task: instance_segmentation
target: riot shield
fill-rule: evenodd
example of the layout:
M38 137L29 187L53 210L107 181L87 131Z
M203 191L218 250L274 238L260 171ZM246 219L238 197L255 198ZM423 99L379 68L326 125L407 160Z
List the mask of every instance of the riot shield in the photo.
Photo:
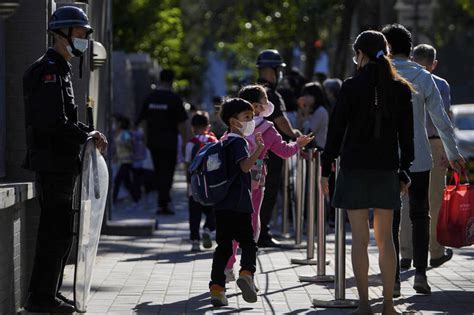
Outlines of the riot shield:
M107 197L109 178L108 169L104 158L96 148L94 140L90 138L83 147L82 154L82 168L76 188L77 207L79 211L77 218L77 251L74 284L74 295L75 305L78 312L85 312L90 292L93 268L97 252Z

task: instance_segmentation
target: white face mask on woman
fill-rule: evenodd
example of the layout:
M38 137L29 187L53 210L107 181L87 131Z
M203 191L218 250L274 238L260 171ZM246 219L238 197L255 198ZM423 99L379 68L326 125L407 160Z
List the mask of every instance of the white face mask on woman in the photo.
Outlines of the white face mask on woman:
M245 122L239 121L242 126L239 130L245 137L252 135L255 129L255 121L253 120L249 121L247 121Z

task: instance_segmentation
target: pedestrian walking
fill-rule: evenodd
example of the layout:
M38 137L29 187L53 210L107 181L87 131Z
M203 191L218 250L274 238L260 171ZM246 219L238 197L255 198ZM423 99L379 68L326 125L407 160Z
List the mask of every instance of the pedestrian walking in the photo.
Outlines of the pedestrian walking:
M445 178L447 167L449 164L447 157L444 151L443 145L438 133L427 112L426 123L427 131L430 144L433 161L433 166L430 176L429 202L430 224L430 239L429 243L430 263L431 267L438 267L451 259L453 255L453 251L444 247L437 242L437 235L436 228L438 220L438 216L443 196L443 192L445 185ZM435 83L441 95L445 111L449 114L450 104L450 86L446 80L433 74L438 64L436 57L436 50L432 45L422 44L415 47L413 51L413 61L419 64L432 74ZM409 207L407 206L403 213L400 231L400 248L401 258L400 265L402 269L409 269L413 257L412 238L411 223L409 217Z
M104 135L97 131L91 130L85 125L78 121L78 109L75 103L70 60L74 57L81 57L88 48L88 37L93 30L84 11L79 8L71 6L63 6L53 13L48 24L48 33L54 37L54 45L27 69L23 78L23 87L25 106L25 119L27 143L27 154L23 167L36 173L36 187L41 210L36 245L36 251L29 289L29 293L24 309L30 312L63 313L71 313L75 311L74 301L68 299L60 293L63 280L64 268L68 260L73 240L74 213L72 199L75 182L80 169L80 145L85 143L88 137L93 137L99 150L103 153L108 145Z
M411 84L401 78L390 63L386 39L380 32L366 31L359 34L353 45L358 72L355 77L346 80L342 85L338 102L332 114L325 149L322 155L322 178L321 183L324 193L329 193L328 179L334 159L340 155L341 160L333 202L335 208L347 209L352 232L352 263L359 296L359 306L354 314L372 314L368 292L368 279L369 259L367 250L369 241L369 209L374 209L374 229L376 242L379 250L379 260L383 289L383 314L396 314L393 303L393 295L396 267L396 259L391 230L394 210L400 209L400 194L406 192L410 182L409 168L414 158L413 129L413 117L411 101Z
M171 201L170 191L173 183L173 178L177 162L178 148L178 132L183 139L187 139L187 130L186 126L187 114L184 107L182 99L175 93L172 90L174 75L173 71L165 69L160 72L160 84L145 99L136 123L137 127L142 120L146 121L146 125L147 145L150 150L154 165L156 186L158 190L158 205L157 214L171 215L175 213L170 205Z
M416 93L412 93L414 124L415 159L410 169L412 182L409 192L409 212L412 225L412 239L415 273L414 289L420 294L431 294L431 289L427 281L426 272L428 264L428 254L430 234L429 197L430 175L433 163L429 141L426 128L426 113L427 111L440 137L452 168L461 171L465 168L464 159L459 153L454 137L453 127L445 110L441 96L431 74L420 65L409 60L412 47L412 40L411 33L403 26L399 24L386 25L382 30L390 46L392 61L398 72L416 87ZM394 234L398 234L399 224L394 224Z
M191 189L190 180L191 173L187 172L188 194L189 221L190 233L190 239L192 243L191 251L200 251L201 242L200 231L201 219L203 214L207 217L203 228L202 239L204 248L212 248L212 243L211 232L215 231L215 215L212 206L204 206L194 200ZM212 134L210 132L210 127L208 113L199 111L192 116L191 121L192 131L194 136L187 142L185 149L185 158L186 170L188 170L190 164L201 148L207 144L217 142L217 138Z
M118 127L117 134L114 141L116 150L116 161L119 167L114 180L113 197L113 203L116 204L121 185L123 182L133 201L133 208L135 211L138 207L139 197L139 188L133 180L133 166L134 146L132 134L130 128L130 120L126 117L122 116L118 118Z

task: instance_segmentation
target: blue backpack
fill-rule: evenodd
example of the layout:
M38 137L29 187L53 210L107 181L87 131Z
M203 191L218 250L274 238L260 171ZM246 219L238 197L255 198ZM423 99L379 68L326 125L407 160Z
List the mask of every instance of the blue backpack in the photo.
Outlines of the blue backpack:
M193 160L189 169L191 176L190 184L194 200L205 206L212 206L223 200L226 196L229 188L238 175L229 176L227 163L226 152L225 148L238 138L232 137L225 141L220 141L209 143L202 147Z

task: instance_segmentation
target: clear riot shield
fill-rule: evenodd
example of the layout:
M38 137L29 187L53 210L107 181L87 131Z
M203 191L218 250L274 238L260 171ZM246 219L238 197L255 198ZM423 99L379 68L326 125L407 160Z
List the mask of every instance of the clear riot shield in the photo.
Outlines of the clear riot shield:
M86 308L90 292L93 269L97 252L107 197L109 178L108 169L104 158L96 148L94 140L90 138L83 147L82 156L82 168L76 189L77 207L79 211L77 225L77 252L74 285L74 298L77 311L82 312L86 312Z

